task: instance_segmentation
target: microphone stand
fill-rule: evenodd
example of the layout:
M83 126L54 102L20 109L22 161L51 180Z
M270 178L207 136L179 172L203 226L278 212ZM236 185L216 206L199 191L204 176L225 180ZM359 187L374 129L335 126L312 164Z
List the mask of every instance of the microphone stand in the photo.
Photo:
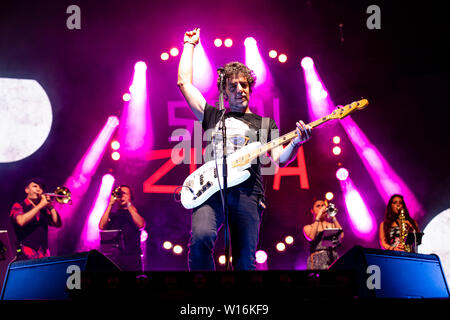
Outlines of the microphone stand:
M219 106L219 110L223 110L221 119L223 147L223 160L222 165L223 173L222 171L223 181L223 186L222 190L223 198L224 223L225 241L225 260L226 258L225 266L227 271L231 270L230 263L230 249L229 228L228 209L228 205L227 188L228 190L227 179L228 174L227 171L227 153L226 142L227 138L226 135L225 118L224 95L223 91L224 81L224 70L221 68L218 69L218 74L220 78L220 85Z

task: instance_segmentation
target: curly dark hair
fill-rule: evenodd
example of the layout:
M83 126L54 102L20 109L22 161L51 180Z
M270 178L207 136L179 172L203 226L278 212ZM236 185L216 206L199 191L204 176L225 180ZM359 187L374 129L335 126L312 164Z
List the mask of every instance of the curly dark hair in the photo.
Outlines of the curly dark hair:
M386 208L384 222L383 226L385 237L389 244L392 239L390 239L390 235L389 230L395 220L396 222L398 218L396 214L393 212L392 207L393 200L397 197L401 199L403 203L403 207L405 211L405 219L411 223L411 224L417 232L421 232L420 231L417 224L414 220L410 215L405 203L404 198L401 194L395 194L391 196L389 200Z
M242 75L247 81L249 86L250 92L251 93L257 79L255 73L245 65L242 63L238 62L234 61L236 62L230 62L228 63L223 67L224 71L224 83L222 89L225 90L226 82L226 80L232 78L233 76ZM220 77L218 77L217 82L217 86L220 91L220 85Z

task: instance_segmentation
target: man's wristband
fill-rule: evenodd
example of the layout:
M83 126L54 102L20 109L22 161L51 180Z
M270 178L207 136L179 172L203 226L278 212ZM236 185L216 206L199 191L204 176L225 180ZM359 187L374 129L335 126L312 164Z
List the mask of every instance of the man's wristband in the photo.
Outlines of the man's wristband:
M184 44L189 44L193 45L194 48L196 45L195 43L189 41L185 41Z

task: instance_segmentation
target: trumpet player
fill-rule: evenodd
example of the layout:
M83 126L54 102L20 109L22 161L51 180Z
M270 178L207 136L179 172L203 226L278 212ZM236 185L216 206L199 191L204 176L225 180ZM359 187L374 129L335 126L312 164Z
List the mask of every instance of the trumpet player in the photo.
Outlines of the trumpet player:
M145 227L146 223L145 219L139 214L137 208L131 203L134 199L132 191L130 187L126 185L122 185L114 190L110 198L109 204L100 220L99 225L99 230L122 230L123 242L123 248L120 248L120 252L113 259L123 271L142 271L141 251L140 242L140 232ZM112 208L116 205L114 210Z
M336 217L335 213L330 210L332 207L328 204L326 200L318 199L314 199L310 211L314 219L313 223L304 226L303 230L305 238L309 241L310 247L310 254L307 263L307 269L313 269L317 270L322 269L327 269L339 256L336 250L336 246L329 247L323 244L322 232L326 229L343 229ZM340 242L345 234L342 231L336 240Z
M10 216L16 237L17 253L16 260L35 259L50 256L48 245L48 226L59 228L62 226L62 221L60 216L52 204L52 198L48 195L44 194L44 190L45 186L42 180L38 178L31 178L25 184L25 190L26 196L25 200L19 203L14 203L10 212Z
M421 233L417 223L410 215L405 203L403 195L395 194L390 197L386 208L384 221L380 223L379 232L379 239L381 247L386 250L403 251L407 251L411 252L412 249L405 242L404 234L411 233Z

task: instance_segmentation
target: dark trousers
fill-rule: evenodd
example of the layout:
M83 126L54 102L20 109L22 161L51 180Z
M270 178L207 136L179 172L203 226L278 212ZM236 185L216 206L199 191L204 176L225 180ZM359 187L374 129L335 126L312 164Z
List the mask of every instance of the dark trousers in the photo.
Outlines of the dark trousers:
M256 262L255 255L258 242L258 237L262 212L262 207L260 203L262 196L241 191L236 187L228 189L229 224L232 253L232 264L235 270L252 270L256 269ZM215 265L213 255L213 251L218 232L225 221L220 193L218 192L200 206L194 209L192 215L192 226L188 257L190 270L215 270Z

